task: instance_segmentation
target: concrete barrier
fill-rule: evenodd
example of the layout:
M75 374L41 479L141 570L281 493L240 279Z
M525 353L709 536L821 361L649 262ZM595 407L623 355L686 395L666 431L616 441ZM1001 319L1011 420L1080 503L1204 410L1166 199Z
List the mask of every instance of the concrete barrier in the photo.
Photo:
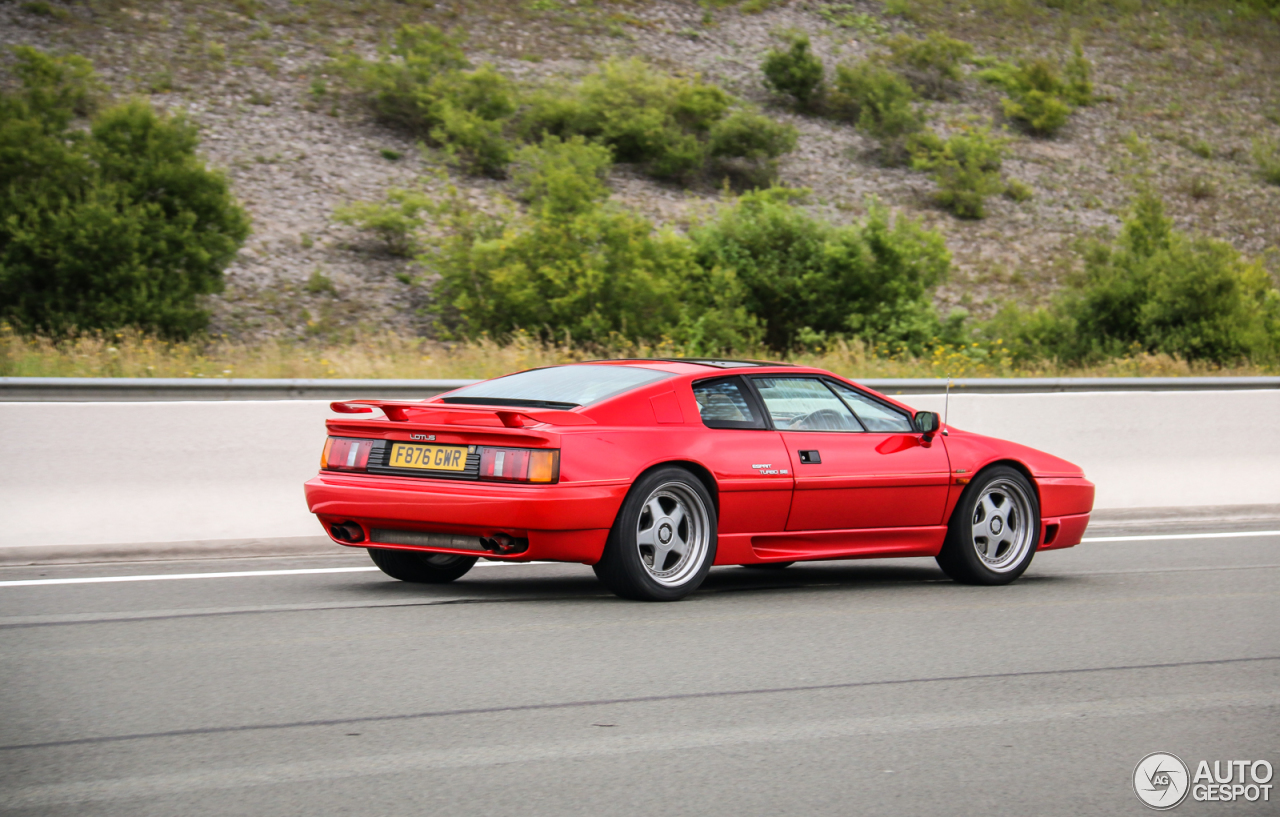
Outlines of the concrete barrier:
M304 504L301 483L315 473L329 411L327 401L304 400L202 402L0 403L3 467L0 471L0 563L114 558L134 553L155 556L305 552L330 546ZM1280 494L1280 390L952 395L949 421L957 427L1025 443L1077 462L1098 485L1097 508L1278 504ZM919 409L943 410L943 395L915 395L907 400Z

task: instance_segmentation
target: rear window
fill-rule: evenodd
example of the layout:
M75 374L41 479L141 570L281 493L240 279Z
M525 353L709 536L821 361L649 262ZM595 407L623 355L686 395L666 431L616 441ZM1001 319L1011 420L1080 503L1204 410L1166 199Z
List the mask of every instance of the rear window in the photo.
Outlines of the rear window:
M441 399L447 403L490 405L506 405L564 409L590 405L638 387L674 376L670 373L651 369L617 365L592 365L588 364L529 370L462 388Z

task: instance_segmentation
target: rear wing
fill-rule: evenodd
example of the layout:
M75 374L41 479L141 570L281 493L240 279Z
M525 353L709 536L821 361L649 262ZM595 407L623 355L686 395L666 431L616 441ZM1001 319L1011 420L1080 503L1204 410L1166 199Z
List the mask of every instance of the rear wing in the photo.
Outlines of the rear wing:
M511 407L479 406L401 401L362 400L332 402L329 407L335 412L345 414L372 413L374 408L380 409L392 422L405 422L411 420L418 422L448 424L485 424L483 420L489 420L496 416L503 426L509 428L521 428L539 424L566 426L596 424L592 418L572 411Z

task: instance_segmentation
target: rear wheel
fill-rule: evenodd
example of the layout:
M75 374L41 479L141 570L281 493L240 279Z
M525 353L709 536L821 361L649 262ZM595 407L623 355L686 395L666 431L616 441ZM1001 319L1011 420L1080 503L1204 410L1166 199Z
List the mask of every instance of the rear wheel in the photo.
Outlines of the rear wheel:
M601 559L593 568L600 580L617 595L633 600L670 601L681 599L701 585L714 561L716 546L716 518L711 496L701 481L682 468L665 466L645 475L633 485L615 521Z
M476 562L478 558L453 554L444 554L402 550L369 548L369 553L374 563L388 576L403 581L417 583L447 583L457 579L469 571Z
M944 572L954 580L968 584L996 585L1010 583L1020 576L1030 564L1039 541L1040 515L1036 494L1026 477L1016 470L1006 466L996 466L981 473L966 490L952 516L946 541L936 560Z

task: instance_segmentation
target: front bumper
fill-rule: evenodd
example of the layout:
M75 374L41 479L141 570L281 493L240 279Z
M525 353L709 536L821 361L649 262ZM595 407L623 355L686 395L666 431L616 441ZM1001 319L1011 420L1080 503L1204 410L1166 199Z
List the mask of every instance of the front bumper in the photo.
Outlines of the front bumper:
M1080 543L1090 520L1090 513L1083 513L1042 519L1042 526L1041 543L1038 548L1040 551L1072 547Z
M594 563L600 558L610 528L630 486L629 482L537 485L510 485L322 472L304 485L308 506L328 531L331 524L353 521L363 528L366 540L354 546L469 554L514 561L546 560ZM374 527L484 537L505 534L513 538L530 540L528 549L518 554L503 556L459 549L374 543L367 540ZM333 541L350 546L351 542Z

